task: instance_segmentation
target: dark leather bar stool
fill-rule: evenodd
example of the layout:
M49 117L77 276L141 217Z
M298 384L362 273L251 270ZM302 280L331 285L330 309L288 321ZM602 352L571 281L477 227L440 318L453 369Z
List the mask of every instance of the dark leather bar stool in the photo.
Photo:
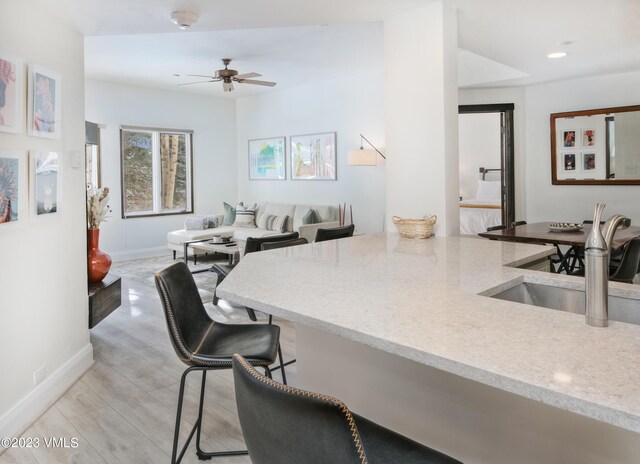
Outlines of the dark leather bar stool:
M250 237L247 238L245 248L244 255L254 252L261 251L262 243L286 241L299 238L298 232L293 232L278 236L270 236L258 238ZM217 264L213 264L211 269L218 275L217 286L221 283L233 269L236 265ZM246 310L250 319L257 322L257 318L255 312L252 308L247 307ZM213 305L217 305L218 299L214 293Z
M323 229L322 228L318 229L316 233L315 242L319 242L338 239L352 237L354 232L355 228L354 224L347 226Z
M308 244L308 240L305 238L298 238L294 239L277 242L266 242L261 245L261 250L264 251L268 250L288 247L297 246L301 245Z
M239 451L205 452L200 448L200 443L207 370L231 369L233 353L242 353L249 364L263 368L268 376L272 376L269 366L275 362L276 357L280 357L280 368L284 371L279 340L280 330L278 326L269 324L229 325L213 321L206 312L191 273L184 262L179 262L155 274L155 283L163 305L171 342L178 358L188 366L181 377L171 462L173 464L180 462L195 432L197 457L202 460L214 457L247 454L247 450ZM202 371L202 378L198 416L185 444L179 454L177 454L180 425L186 378L193 371Z
M350 411L344 403L332 397L283 385L258 373L243 356L236 354L233 358L233 370L239 419L252 464L337 464L348 463L371 464L452 464L460 462L444 454L422 445Z
M308 244L308 240L305 238L298 238L294 239L276 242L269 242L263 243L261 247L262 251L264 251L289 247L303 245ZM296 362L296 359L293 359L283 363L283 366L287 366ZM268 323L271 324L272 322L272 316L270 313L269 316ZM286 379L283 371L283 380ZM275 367L273 370L279 369L279 367Z

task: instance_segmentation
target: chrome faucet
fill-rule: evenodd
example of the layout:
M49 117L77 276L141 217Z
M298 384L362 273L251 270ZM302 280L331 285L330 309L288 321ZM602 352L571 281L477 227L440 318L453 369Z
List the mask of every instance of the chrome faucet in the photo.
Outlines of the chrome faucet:
M585 244L586 288L586 324L600 328L608 326L608 293L609 271L609 255L614 234L618 226L622 225L623 229L629 226L630 220L624 216L619 214L609 218L603 226L604 234L600 227L600 221L602 213L606 205L602 203L597 203L595 209L592 229Z

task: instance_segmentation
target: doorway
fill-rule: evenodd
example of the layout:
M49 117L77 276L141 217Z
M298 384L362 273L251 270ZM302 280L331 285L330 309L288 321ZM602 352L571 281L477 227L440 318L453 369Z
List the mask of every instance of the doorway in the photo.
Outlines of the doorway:
M471 187L467 187L467 192L461 191L461 232L463 224L462 214L467 210L479 210L471 212L476 229L483 228L490 219L485 218L494 217L493 221L499 221L499 225L509 227L515 219L515 203L514 136L514 104L459 105L459 115L479 115L478 124L470 124L476 127L476 131L470 133L478 135L477 128L487 124L491 131L497 130L497 134L489 134L485 141L478 140L478 153L483 153L483 149L489 146L495 146L489 150L500 150L493 159L485 150L484 154L478 155L477 166L472 166L478 180L478 188L474 193ZM469 186L469 173L464 180L461 172L461 186ZM487 165L483 161L499 163L497 165ZM468 170L470 161L466 161L465 169ZM494 202L495 206L485 207ZM465 192L469 198L465 201ZM495 195L490 194L494 189ZM491 125L494 120L496 125ZM468 140L465 144L469 146Z

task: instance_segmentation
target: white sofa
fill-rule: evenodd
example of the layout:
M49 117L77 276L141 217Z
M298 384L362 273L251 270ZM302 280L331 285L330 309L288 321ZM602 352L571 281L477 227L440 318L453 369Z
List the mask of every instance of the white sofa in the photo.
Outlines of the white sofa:
M263 214L281 216L285 215L289 216L286 233L297 231L300 237L312 242L315 238L317 229L339 227L338 212L334 206L306 205L275 203L259 203L256 212L256 220ZM178 230L167 233L167 240L169 249L173 250L175 259L176 252L183 253L185 241L209 239L216 235L230 236L237 240L245 240L249 237L263 237L271 235L282 235L279 232L257 228L240 227L223 225L215 228L200 230ZM311 209L315 210L317 218L320 222L306 225L302 223L302 218ZM188 248L189 255L194 253L199 254L204 252ZM224 215L218 214L219 222L222 223Z

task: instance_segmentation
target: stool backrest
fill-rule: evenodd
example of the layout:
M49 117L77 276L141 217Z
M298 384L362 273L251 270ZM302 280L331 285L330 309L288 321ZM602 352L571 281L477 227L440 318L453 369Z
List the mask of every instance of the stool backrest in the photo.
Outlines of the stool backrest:
M189 364L188 360L196 349L198 344L213 321L206 312L193 277L187 266L184 262L178 262L155 274L155 282L164 310L167 324L172 344L180 359Z
M253 464L316 464L341 463L366 464L367 460L358 430L354 418L344 403L332 397L310 392L280 384L260 374L237 353L232 360L238 413L245 441Z
M352 237L354 232L355 226L352 224L347 226L323 229L318 229L316 233L315 242L319 242L338 239Z
M263 243L270 242L277 242L289 240L298 238L299 236L298 232L294 232L283 235L275 236L270 236L257 238L251 237L247 238L245 249L245 255L254 252L261 251L261 247Z
M276 242L267 242L262 244L261 249L263 251L280 248L284 248L288 247L301 245L308 244L307 238L298 238L284 241Z

